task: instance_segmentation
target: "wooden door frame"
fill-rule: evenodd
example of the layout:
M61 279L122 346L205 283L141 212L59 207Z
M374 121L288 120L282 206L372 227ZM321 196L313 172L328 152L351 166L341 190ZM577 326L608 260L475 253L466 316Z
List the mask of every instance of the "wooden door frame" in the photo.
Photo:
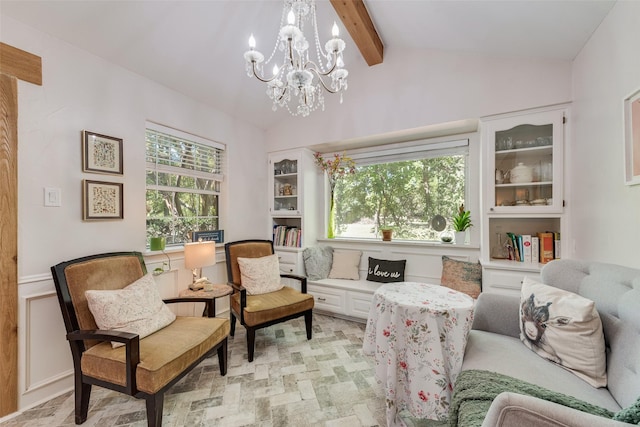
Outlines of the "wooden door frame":
M41 58L37 56L0 42L0 308L0 357L2 361L0 368L0 418L18 410L18 289L17 254L18 168L18 79L42 86L42 75Z

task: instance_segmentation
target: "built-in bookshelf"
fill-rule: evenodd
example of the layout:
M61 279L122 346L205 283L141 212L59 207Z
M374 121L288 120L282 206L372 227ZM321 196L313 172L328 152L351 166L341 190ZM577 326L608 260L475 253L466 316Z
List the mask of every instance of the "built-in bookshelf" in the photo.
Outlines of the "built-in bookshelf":
M518 268L519 263L534 263L538 269L550 259L560 258L562 252L561 216L556 217L534 218L489 218L490 247L488 265L498 261L505 265L509 262L513 263L513 268ZM540 239L542 233L550 233L553 238L553 244L549 249L547 240L542 248L546 252L544 257L539 256L541 246L538 239L537 256L534 250L535 238ZM548 250L551 250L551 258L549 259ZM529 245L524 244L529 241Z
M524 275L539 279L540 270L548 259L561 257L566 247L565 205L563 195L563 154L566 131L565 123L568 116L568 105L555 106L494 116L482 119L483 181L483 232L481 252L481 262L483 266L483 289L489 291L518 292ZM542 263L540 256L540 237L544 238ZM551 233L552 243L548 241L549 235L539 233Z
M320 169L315 166L312 151L305 149L289 150L269 153L268 161L269 166L268 192L270 201L269 212L269 228L274 244L274 248L281 258L280 262L286 272L303 273L302 259L301 253L304 248L315 244L317 235L316 231L322 223L321 214L323 196L321 189L322 175Z

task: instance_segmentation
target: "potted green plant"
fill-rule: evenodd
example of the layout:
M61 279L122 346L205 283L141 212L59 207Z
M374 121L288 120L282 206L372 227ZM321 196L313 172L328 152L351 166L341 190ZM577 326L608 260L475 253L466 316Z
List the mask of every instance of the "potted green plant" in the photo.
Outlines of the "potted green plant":
M455 233L455 244L464 244L466 236L466 230L473 225L470 218L470 211L465 210L464 204L461 204L456 215L452 217L452 223Z
M382 234L382 240L385 241L391 241L392 239L392 234L393 230L391 227L385 226L383 227L381 227L380 230Z

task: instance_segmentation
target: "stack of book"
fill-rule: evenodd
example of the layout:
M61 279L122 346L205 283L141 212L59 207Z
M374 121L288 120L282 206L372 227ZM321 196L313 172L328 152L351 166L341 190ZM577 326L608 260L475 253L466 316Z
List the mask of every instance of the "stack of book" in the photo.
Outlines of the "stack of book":
M302 234L301 230L296 227L287 226L281 225L274 225L273 230L273 241L275 246L301 247L301 243Z
M518 235L510 232L506 233L510 240L509 249L509 259L522 262L535 263L540 263L544 264L554 259L560 259L560 233L547 231L545 232L539 232L535 235Z

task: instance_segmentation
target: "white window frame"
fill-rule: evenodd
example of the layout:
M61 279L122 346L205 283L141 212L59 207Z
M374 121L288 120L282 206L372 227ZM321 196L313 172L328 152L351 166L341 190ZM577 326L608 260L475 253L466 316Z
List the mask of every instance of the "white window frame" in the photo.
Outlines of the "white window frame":
M465 186L464 203L467 208L472 207L475 211L475 223L480 225L479 207L475 197L470 197L470 175L475 169L471 164L472 158L477 157L473 155L476 150L472 149L471 139L467 134L462 138L452 139L451 136L431 139L422 139L355 149L346 151L347 156L353 159L357 166L362 166L439 157L454 155L465 155ZM335 154L343 154L343 150L328 153L322 155L330 159ZM341 240L360 240L360 238L336 236ZM429 243L434 242L429 240L410 240L410 242L422 242ZM328 225L328 214L325 219L325 230ZM326 206L329 206L329 196L326 195ZM329 188L327 183L324 188ZM324 212L329 212L327 207Z
M217 173L212 173L201 170L197 170L198 166L195 158L192 163L187 164L195 169L179 167L160 163L159 158L155 156L150 157L145 147L145 157L146 161L145 174L145 203L148 190L158 191L217 195L217 216L198 217L201 218L217 218L218 229L222 229L221 218L221 209L223 189L226 146L221 143L152 122L147 121L145 129L145 146L146 146L147 131L151 131L159 134L163 134L172 139L189 143L205 149L211 149L216 155L218 159L218 163L215 167ZM199 189L194 189L172 186L162 185L158 184L157 178L155 184L146 184L146 176L148 171L153 171L159 173L177 174L194 178L200 178L216 181L216 186L219 191ZM182 246L184 242L171 243L167 241L167 246L173 246L177 247ZM148 231L146 223L144 228Z

